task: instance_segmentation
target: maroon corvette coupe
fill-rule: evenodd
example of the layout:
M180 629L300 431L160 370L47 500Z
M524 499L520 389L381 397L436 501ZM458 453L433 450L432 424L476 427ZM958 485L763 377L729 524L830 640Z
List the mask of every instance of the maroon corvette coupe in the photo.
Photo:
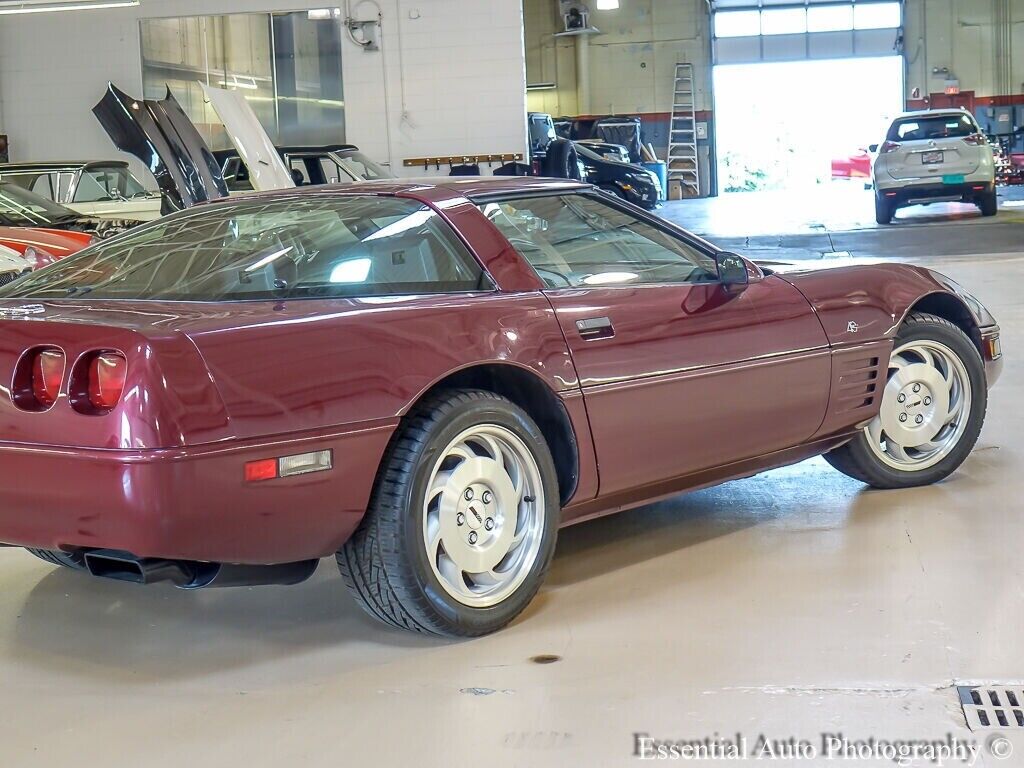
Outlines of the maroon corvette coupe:
M296 583L310 575L321 557L335 554L346 583L370 614L403 628L464 637L494 631L516 616L537 592L552 557L558 526L822 454L838 469L875 487L896 488L936 482L954 471L971 451L983 424L989 388L1001 367L998 325L979 302L950 280L925 269L893 264L785 271L757 266L585 185L551 180L464 180L437 183L390 182L292 191L196 206L92 247L0 289L0 364L9 387L0 401L0 539L62 566L136 582L169 581L181 587Z

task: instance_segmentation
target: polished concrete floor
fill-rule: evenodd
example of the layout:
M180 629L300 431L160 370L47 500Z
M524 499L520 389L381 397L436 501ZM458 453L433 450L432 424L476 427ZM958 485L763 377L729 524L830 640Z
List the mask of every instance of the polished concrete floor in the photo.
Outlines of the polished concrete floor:
M1024 682L1024 517L1024 409L1021 256L975 256L931 262L977 292L1003 324L1007 371L992 393L988 420L977 449L959 472L937 487L899 492L871 492L817 460L563 530L550 579L531 608L505 632L469 642L443 642L388 630L365 617L349 598L330 560L303 586L189 593L94 580L51 567L18 550L0 550L0 743L5 765L16 767L101 763L114 766L613 766L634 764L634 733L684 741L742 733L752 746L758 738L819 740L822 732L841 732L850 739L987 739L966 730L953 685L976 682L1011 684ZM1009 761L983 754L975 765L1024 765L1024 737ZM867 759L838 765L894 765L893 761Z

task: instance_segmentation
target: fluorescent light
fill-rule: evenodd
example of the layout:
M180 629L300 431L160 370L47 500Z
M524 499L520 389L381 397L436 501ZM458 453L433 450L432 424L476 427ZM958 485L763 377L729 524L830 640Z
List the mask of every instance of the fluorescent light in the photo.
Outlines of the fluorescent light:
M619 0L597 0L596 5L597 10L611 10L618 9L620 6Z
M340 18L341 14L340 8L322 8L318 9L312 9L307 12L307 18L310 20L328 20L334 18Z
M134 7L140 4L140 0L102 0L96 3L89 0L80 0L69 2L54 2L50 0L43 2L39 0L24 0L23 2L9 3L0 3L0 15L12 15L81 10L106 9L113 8Z

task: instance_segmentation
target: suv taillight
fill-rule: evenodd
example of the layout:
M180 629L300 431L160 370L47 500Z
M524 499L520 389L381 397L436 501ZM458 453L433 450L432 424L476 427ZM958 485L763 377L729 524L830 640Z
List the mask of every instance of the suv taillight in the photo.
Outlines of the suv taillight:
M887 153L892 152L900 148L901 145L899 143L891 141L886 141L879 147L879 154L883 154Z
M108 410L114 407L120 400L123 393L127 364L125 356L116 352L104 352L93 358L89 365L88 382L88 398L91 405L98 410Z
M65 364L65 356L62 351L54 348L48 348L38 351L32 363L32 392L39 405L47 408L57 401L64 374Z
M977 146L983 145L987 143L987 139L981 134L973 134L963 138L963 141L967 144Z

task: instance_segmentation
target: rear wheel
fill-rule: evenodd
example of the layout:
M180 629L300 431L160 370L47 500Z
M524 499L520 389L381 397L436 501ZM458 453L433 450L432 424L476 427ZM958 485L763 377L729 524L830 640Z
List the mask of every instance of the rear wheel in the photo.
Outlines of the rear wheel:
M987 192L980 198L976 202L983 216L988 217L995 216L998 211L998 199L996 191L994 187L991 192Z
M972 341L957 327L944 319L924 313L913 313L897 333L878 416L852 441L825 455L825 459L841 472L878 488L902 488L931 484L946 477L961 465L975 445L984 420L987 404L987 385L982 360Z
M559 512L557 479L551 454L537 425L521 408L493 393L476 390L449 390L426 400L405 421L386 454L365 519L336 556L342 575L361 606L373 616L400 628L451 636L477 636L498 630L518 615L534 597L546 573L554 550Z
M70 568L74 570L86 570L84 555L78 552L65 552L57 550L53 550L26 548L28 552L49 563L55 565Z
M894 208L892 204L884 198L880 197L876 195L875 202L876 223L883 225L887 225L891 223L894 212Z

